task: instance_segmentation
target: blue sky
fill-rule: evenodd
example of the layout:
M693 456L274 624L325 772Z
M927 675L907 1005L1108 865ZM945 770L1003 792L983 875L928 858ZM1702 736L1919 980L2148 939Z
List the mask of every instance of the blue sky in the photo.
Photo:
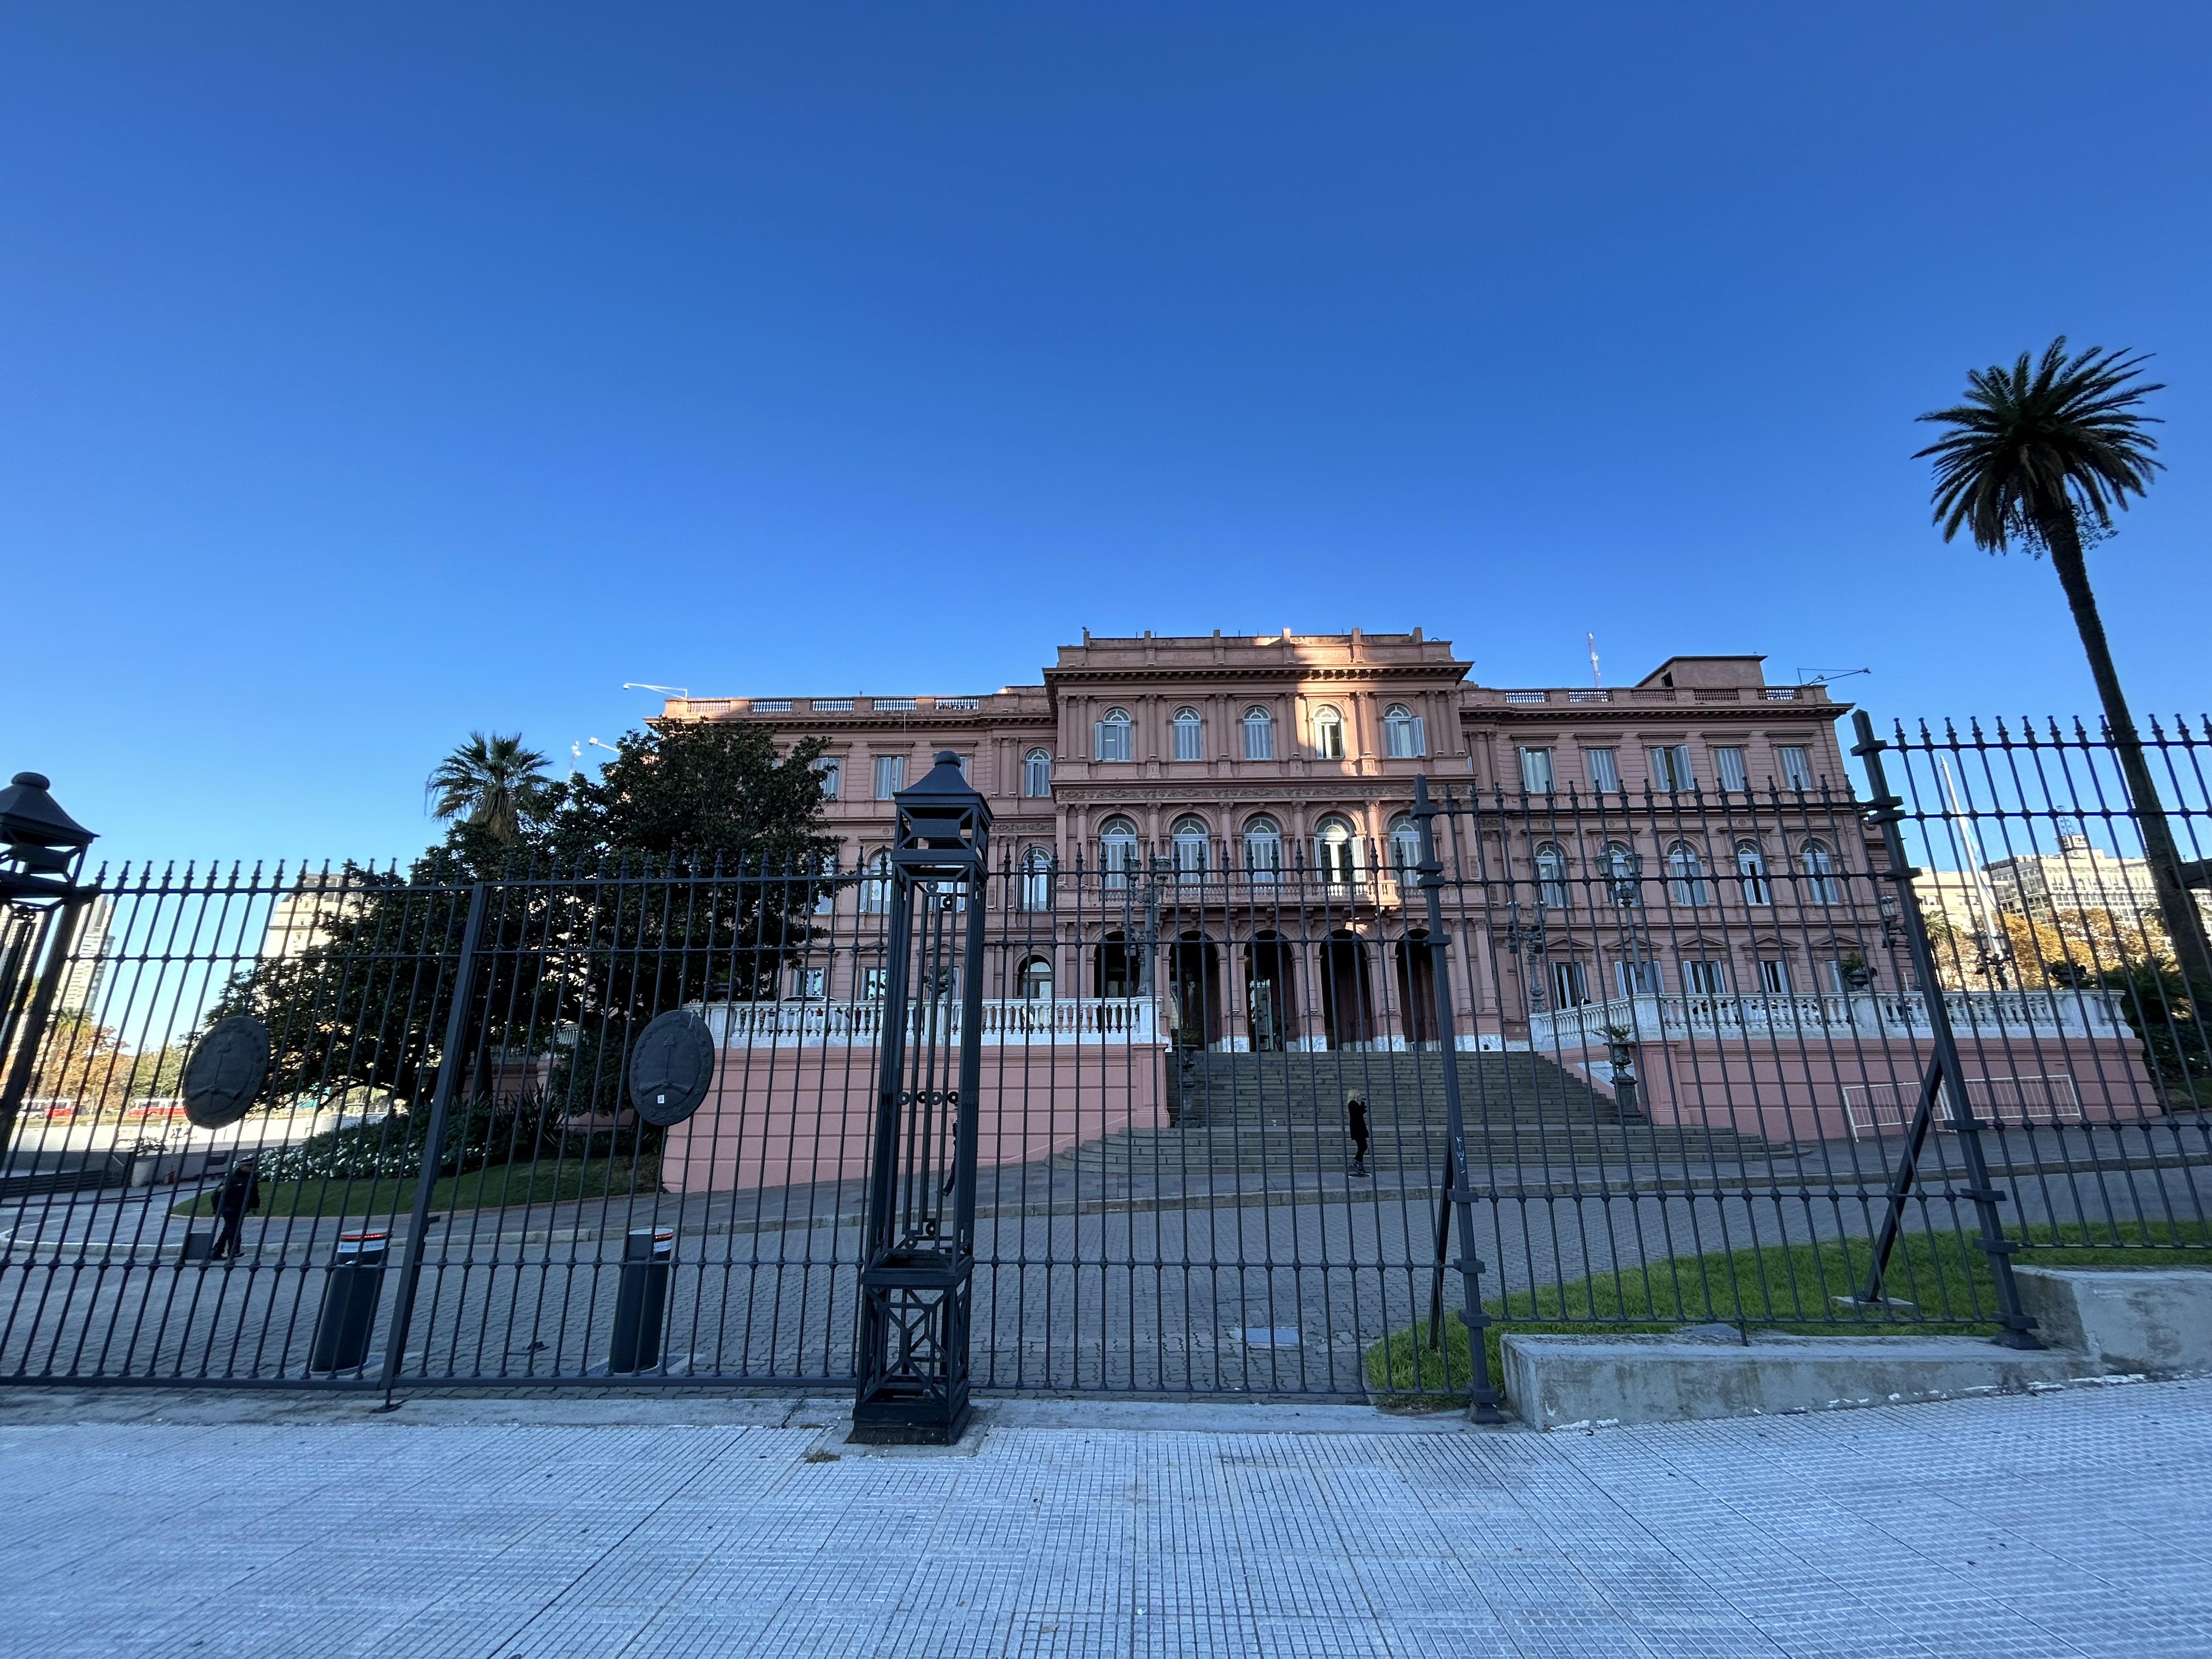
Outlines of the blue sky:
M625 679L718 694L969 691L1032 680L1056 643L1094 632L1425 628L1454 639L1490 684L1581 683L1590 630L1616 682L1677 651L1767 652L1770 674L1869 665L1846 690L1882 714L2089 711L2094 698L2049 569L1936 538L1912 415L1954 398L1966 371L2058 334L2156 351L2166 476L2092 565L2137 708L2202 710L2212 469L2211 10L2201 5L840 7L16 6L0 24L0 560L9 623L0 772L37 767L115 856L404 855L432 838L420 780L471 727L517 730L555 754L653 710Z

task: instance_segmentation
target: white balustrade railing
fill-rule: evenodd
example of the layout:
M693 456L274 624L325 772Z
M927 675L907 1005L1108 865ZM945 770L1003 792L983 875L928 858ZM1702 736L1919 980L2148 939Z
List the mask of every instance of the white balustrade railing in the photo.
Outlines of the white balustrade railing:
M1628 1031L1633 1040L1712 1041L1776 1034L1875 1036L1910 1040L1929 1034L1927 999L1921 994L1869 992L1840 994L1686 995L1645 994L1534 1015L1530 1021L1530 1043L1537 1048L1603 1046L1610 1031ZM2073 1038L2132 1041L2118 993L2101 990L1943 992L1953 1028L1960 1038Z
M874 1047L883 1039L884 1005L876 1001L786 1000L689 1005L703 1018L718 1048ZM1135 998L988 1000L982 1003L980 1041L987 1046L1046 1046L1157 1042L1154 1002ZM957 1000L942 999L911 1007L909 1036L927 1033L955 1042L963 1032L963 1010Z

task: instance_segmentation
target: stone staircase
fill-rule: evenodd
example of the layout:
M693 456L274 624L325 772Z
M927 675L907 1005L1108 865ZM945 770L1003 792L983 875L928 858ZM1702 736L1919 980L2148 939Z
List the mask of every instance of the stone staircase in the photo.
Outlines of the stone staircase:
M1443 1052L1199 1054L1168 1056L1169 1129L1127 1131L1062 1156L1079 1168L1132 1177L1232 1177L1266 1183L1341 1175L1351 1161L1344 1098L1356 1089L1367 1101L1370 1134L1370 1171L1384 1180L1433 1180L1443 1164L1445 1115ZM1636 1115L1625 1120L1615 1103L1544 1056L1529 1053L1456 1054L1469 1158L1480 1181L1511 1170L1514 1179L1565 1179L1601 1165L1734 1163L1764 1153L1764 1143L1723 1128L1653 1124Z

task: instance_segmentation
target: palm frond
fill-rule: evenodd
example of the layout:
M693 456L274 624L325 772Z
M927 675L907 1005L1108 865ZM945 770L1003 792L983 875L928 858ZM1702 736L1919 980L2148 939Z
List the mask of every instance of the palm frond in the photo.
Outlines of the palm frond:
M430 773L425 785L426 804L434 817L447 821L457 819L485 827L497 839L510 843L518 838L522 819L534 815L544 802L548 787L545 755L524 746L520 733L510 736L472 731L467 742L455 748Z
M1965 402L1917 417L1950 428L1914 457L1934 459L1934 518L1948 542L1966 528L1979 547L2001 552L2018 539L2033 550L2040 546L2046 525L2086 518L2108 527L2112 508L2126 509L2130 495L2142 495L2161 464L2151 456L2156 441L2142 428L2158 420L2137 409L2143 398L2164 386L2136 379L2147 356L2093 347L2069 357L2063 335L2045 349L2039 362L2024 352L2008 369L2000 364L1969 372Z

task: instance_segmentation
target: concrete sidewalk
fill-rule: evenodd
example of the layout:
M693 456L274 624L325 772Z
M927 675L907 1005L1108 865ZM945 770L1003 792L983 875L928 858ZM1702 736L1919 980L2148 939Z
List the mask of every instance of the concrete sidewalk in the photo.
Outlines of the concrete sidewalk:
M2203 1656L2212 1640L2212 1382L2188 1381L1797 1417L1547 1435L1382 1416L1365 1408L994 1401L964 1444L947 1452L847 1447L839 1401L680 1399L412 1400L386 1416L367 1402L273 1395L0 1393L0 1650L9 1656L460 1656L479 1659L672 1656L1608 1655Z

